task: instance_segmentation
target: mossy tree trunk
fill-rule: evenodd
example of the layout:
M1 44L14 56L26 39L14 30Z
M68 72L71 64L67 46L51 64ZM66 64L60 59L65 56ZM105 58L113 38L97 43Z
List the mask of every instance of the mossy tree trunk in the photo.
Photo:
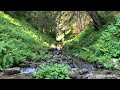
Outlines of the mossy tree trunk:
M102 21L100 17L98 16L97 11L87 11L87 12L92 19L94 23L94 28L95 26L96 30L99 30L102 25Z

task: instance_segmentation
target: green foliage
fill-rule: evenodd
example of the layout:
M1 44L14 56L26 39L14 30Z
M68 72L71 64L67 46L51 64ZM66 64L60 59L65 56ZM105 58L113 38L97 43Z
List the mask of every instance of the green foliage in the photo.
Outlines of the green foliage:
M41 66L39 70L35 73L35 78L38 79L69 79L68 74L68 69L66 65L56 64L54 64L50 66Z
M119 11L96 11L99 13L97 14L101 16L99 17L101 17L103 22L106 23L107 22L108 23L112 23L116 18L120 16L120 15Z
M48 51L50 44L54 41L47 36L39 32L32 27L31 27L29 23L25 22L24 20L20 21L11 17L3 12L1 10L0 15L0 69L2 68L6 68L11 67L15 64L17 64L21 62L23 62L28 58L26 57L31 57L33 59L37 61L41 59ZM41 53L37 53L38 50Z
M29 23L40 31L42 31L44 33L49 34L47 35L51 34L51 36L55 38L55 34L56 22L56 18L59 11L27 11L26 13L25 11L25 15L24 13L26 21L30 22Z
M65 54L70 55L75 57L79 57L84 59L90 62L94 62L96 61L102 63L106 68L110 68L115 66L120 64L118 63L114 63L112 60L112 58L118 59L116 60L119 62L118 60L119 60L120 56L120 18L118 18L110 24L107 24L100 29L100 31L95 32L97 31L88 32L87 30L80 34L79 35L78 37L74 39L70 42L66 42L65 50ZM74 44L73 41L76 41ZM86 36L87 34L87 38Z

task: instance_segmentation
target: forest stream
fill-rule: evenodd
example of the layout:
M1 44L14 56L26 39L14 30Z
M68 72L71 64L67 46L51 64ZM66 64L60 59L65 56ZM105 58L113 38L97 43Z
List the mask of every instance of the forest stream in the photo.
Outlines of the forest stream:
M47 65L51 65L55 63L63 64L67 64L69 66L68 70L69 68L69 76L73 78L74 79L120 79L120 71L118 70L113 69L109 70L103 68L102 65L92 64L79 59L68 56L63 55L62 52L64 52L60 49L55 49L51 51L50 51L41 62L37 62L30 60L26 61L26 62L21 64L17 67L13 67L12 69L15 69L19 71L11 74L9 73L5 73L11 69L7 69L0 73L0 79L34 79L34 74L37 69L38 69L39 65L45 64Z

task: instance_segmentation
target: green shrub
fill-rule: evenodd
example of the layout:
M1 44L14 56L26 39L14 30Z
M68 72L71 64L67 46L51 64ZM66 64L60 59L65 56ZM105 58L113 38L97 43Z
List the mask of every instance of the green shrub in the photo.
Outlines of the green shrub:
M38 79L69 79L68 74L68 69L66 65L56 64L55 64L51 66L41 66L41 67L35 74L35 78Z

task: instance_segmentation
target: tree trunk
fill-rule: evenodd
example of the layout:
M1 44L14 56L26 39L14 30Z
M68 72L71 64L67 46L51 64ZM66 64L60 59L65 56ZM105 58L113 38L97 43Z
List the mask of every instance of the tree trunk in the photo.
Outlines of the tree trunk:
M94 24L94 26L98 31L99 29L102 25L102 21L100 19L97 14L97 11L87 11L87 12L93 20Z

